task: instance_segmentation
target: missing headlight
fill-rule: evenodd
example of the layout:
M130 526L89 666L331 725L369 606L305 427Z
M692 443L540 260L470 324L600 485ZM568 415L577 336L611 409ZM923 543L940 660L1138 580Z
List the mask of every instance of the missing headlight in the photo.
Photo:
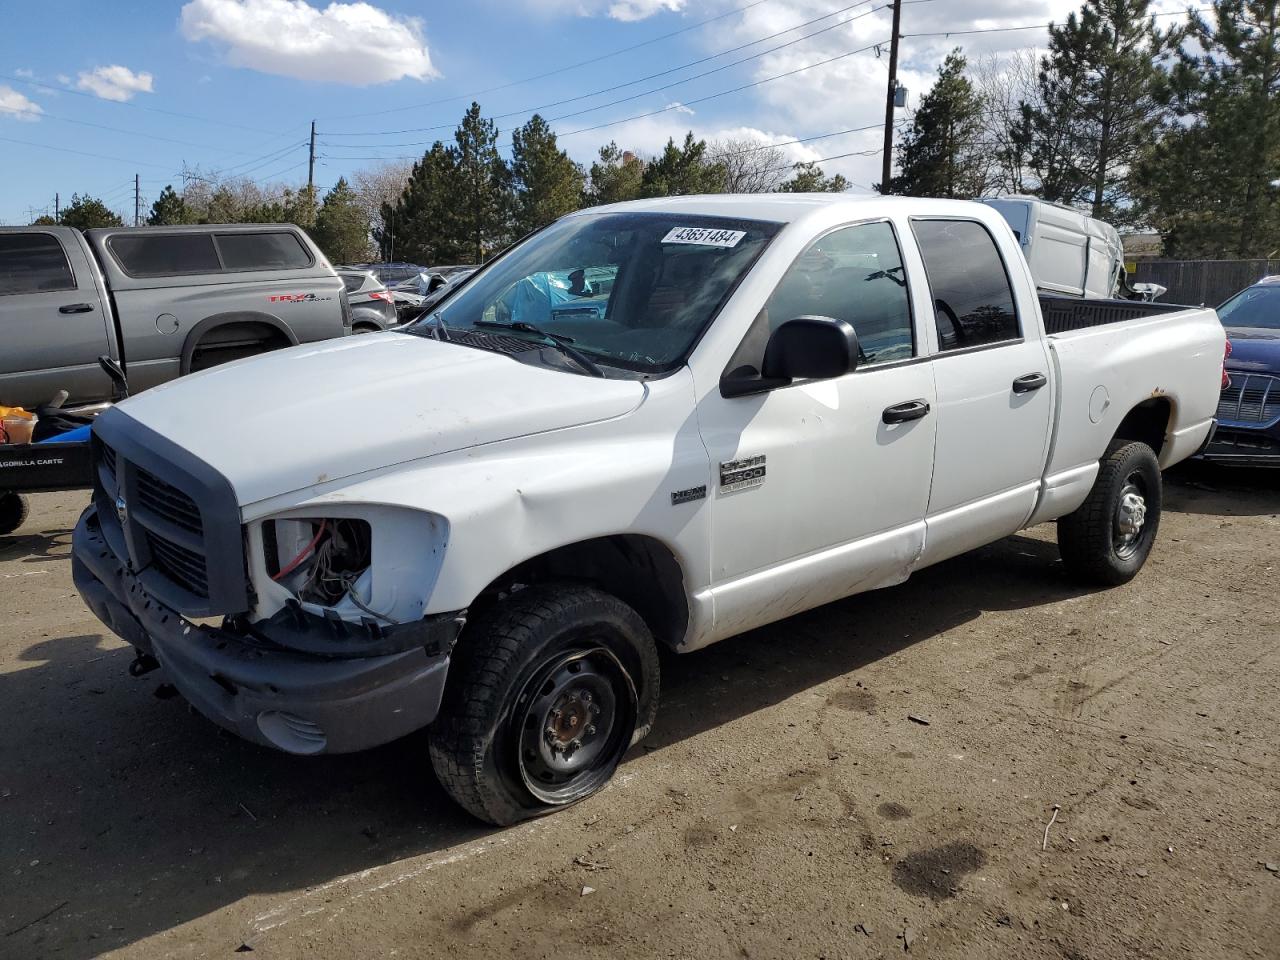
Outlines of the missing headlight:
M371 529L368 521L346 518L267 520L263 532L266 566L271 579L291 589L300 600L327 606L336 605L350 590L352 585L371 566Z

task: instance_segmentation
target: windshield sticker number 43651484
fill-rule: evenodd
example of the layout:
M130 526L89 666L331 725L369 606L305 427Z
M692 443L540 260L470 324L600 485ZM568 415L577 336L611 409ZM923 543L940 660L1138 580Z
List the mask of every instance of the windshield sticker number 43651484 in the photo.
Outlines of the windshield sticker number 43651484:
M670 230L661 242L665 244L673 243L702 245L729 248L735 247L745 236L745 231L740 231L694 227L677 227Z

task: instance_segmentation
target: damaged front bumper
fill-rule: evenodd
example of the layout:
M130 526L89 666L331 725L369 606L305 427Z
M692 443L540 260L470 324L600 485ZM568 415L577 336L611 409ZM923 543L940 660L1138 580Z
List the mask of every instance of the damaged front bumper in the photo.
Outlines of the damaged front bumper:
M452 648L464 621L463 614L434 615L412 623L385 627L327 619L293 608L243 630L216 628L189 621L151 596L115 555L102 532L94 506L83 513L73 535L73 579L78 590L94 614L116 634L159 662L182 695L208 718L251 741L297 754L354 752L389 742L431 723L439 709ZM298 651L299 647L333 651L326 655Z

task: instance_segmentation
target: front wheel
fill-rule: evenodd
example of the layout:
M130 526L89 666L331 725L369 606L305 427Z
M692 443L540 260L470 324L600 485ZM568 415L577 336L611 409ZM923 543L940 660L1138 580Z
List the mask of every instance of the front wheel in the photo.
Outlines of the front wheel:
M441 783L454 800L479 819L503 826L586 798L606 786L626 750L646 735L656 714L659 682L658 652L650 631L634 610L616 598L592 587L566 586L531 587L514 594L468 629L455 651L441 712L430 732L430 759Z
M1058 543L1065 566L1075 578L1084 582L1106 586L1120 585L1133 579L1146 561L1154 543L1161 517L1162 481L1158 461L1153 450L1145 443L1115 441L1101 462L1100 471L1086 500L1077 510L1058 521Z
M28 516L29 506L26 498L16 493L4 491L0 491L0 535L12 533L24 523Z

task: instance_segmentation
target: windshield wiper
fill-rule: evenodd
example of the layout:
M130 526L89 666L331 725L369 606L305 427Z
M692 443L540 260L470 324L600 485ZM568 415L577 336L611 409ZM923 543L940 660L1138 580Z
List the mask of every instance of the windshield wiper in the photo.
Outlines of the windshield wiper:
M434 323L434 339L447 341L451 341L447 326L442 317L440 311L436 311L431 318Z
M563 354L573 360L581 367L592 375L603 378L605 374L601 368L581 351L572 346L573 338L548 332L532 324L522 321L504 323L496 321L480 320L472 322L472 327L509 330L528 333L543 337Z

